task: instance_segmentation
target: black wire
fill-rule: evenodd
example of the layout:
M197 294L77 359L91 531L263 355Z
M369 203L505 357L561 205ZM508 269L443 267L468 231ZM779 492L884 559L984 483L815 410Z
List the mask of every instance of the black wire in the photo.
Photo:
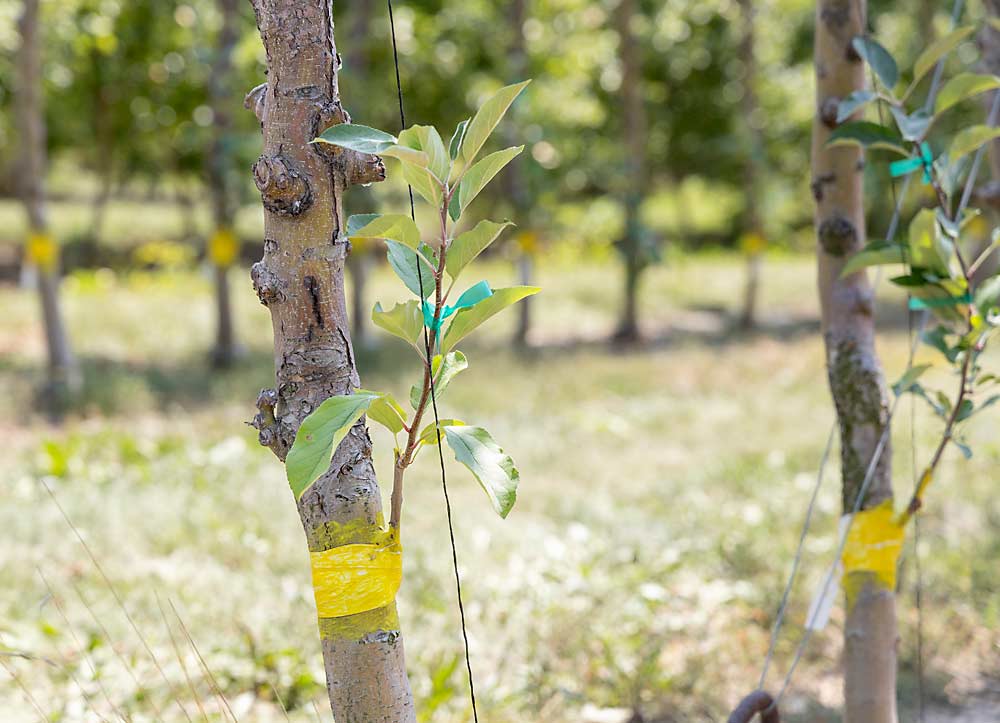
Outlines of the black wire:
M457 596L464 646L464 655L469 679L470 699L475 723L478 723L478 715L465 614L453 522L452 510L447 485L440 426L432 364L430 333L425 324L423 329L430 394L434 418L442 487L445 502ZM405 128L406 124L393 13L392 0L387 0L399 110L401 128ZM419 259L416 258L418 282L422 301L424 296L423 276ZM411 217L415 222L415 206L412 186L408 185ZM442 247L440 254L446 252Z

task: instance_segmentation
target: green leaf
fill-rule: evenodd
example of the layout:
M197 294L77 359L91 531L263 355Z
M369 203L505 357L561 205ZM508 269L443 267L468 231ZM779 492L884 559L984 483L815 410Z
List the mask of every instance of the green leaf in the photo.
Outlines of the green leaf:
M457 278L461 271L495 240L505 228L512 225L510 222L498 223L487 220L483 220L472 229L461 234L451 242L446 254L446 270L452 278Z
M523 150L524 146L518 146L505 149L488 155L475 164L464 173L458 191L459 200L458 215L462 213L492 178Z
M387 256L390 266L411 292L422 298L427 298L435 289L434 273L429 266L426 255L433 252L425 243L419 250L421 254L395 241L387 240Z
M329 397L304 419L298 431L294 442L286 458L286 474L296 500L328 469L334 452L353 425L359 421L370 405L380 395L370 392L360 392L350 395Z
M400 214L385 214L387 215L376 216L367 223L351 232L352 220L360 217L353 216L348 220L349 238L354 239L384 239L398 242L411 249L416 249L420 243L420 233L414 221L408 216Z
M923 110L918 110L909 115L899 108L895 106L890 106L890 110L904 139L912 141L918 141L923 138L932 120L931 116Z
M956 422L960 422L969 418L975 412L975 406L973 401L969 399L964 399L958 409L955 419Z
M894 59L887 49L873 39L868 37L856 36L852 41L852 45L859 56L867 62L890 93L895 87L899 79L898 67Z
M428 154L420 150L409 147L410 146L395 144L381 152L381 156L395 158L404 164L408 164L416 167L426 169L430 161Z
M914 387L916 382L922 374L933 366L930 364L923 364L910 367L904 374L892 387L894 393L899 396L909 391Z
M355 236L356 232L380 217L380 214L357 214L349 216L347 223L347 235L349 238Z
M471 163L489 136L503 117L513 102L530 81L525 81L502 88L482 105L467 126L461 146L462 156L466 163Z
M448 426L443 429L448 443L454 452L456 460L462 463L471 471L487 494L495 510L502 518L506 518L515 503L519 474L511 457L504 452L485 429L477 426Z
M953 444L959 449L963 456L967 460L972 459L973 455L972 449L968 445L956 438L952 438Z
M362 125L352 124L338 124L327 129L318 137L311 142L316 143L324 143L368 154L381 154L395 144L397 139L388 133Z
M949 331L945 327L939 325L932 329L925 331L922 335L922 341L926 344L938 350L952 363L957 359L958 350L953 348L948 342Z
M907 97L920 81L939 61L956 47L966 38L974 32L976 26L965 26L956 29L947 35L935 41L922 52L915 62L913 78L906 93Z
M953 163L958 159L976 150L981 146L990 141L1000 137L1000 127L984 125L975 125L963 129L955 135L948 152L949 162Z
M942 88L936 100L934 111L935 115L939 115L956 104L975 95L1000 87L1000 77L988 74L962 73L950 79Z
M389 394L380 394L370 405L367 412L368 419L380 423L391 431L394 435L403 430L407 416L406 412L398 402Z
M843 99L838 106L838 112L836 122L840 124L849 119L850 116L873 100L877 97L875 93L871 91L862 89L853 92Z
M418 438L419 443L433 446L437 446L438 437L435 425L433 422L424 427ZM444 430L446 427L465 426L465 422L455 419L441 419L439 425L441 432L441 437L445 436Z
M909 153L903 144L903 138L894 130L870 121L853 121L839 125L829 136L826 145L832 147L843 145L857 145L867 149L883 149L892 151L907 157Z
M469 123L471 119L467 119L459 123L450 141L449 148L450 156L452 160L457 159L461 151L461 145L463 140Z
M401 132L398 144L422 152L427 156L426 168L441 182L447 181L450 170L450 157L437 130L431 126L424 126L416 125Z
M485 299L474 306L457 312L441 343L441 349L444 354L462 339L487 320L507 307L528 296L535 294L541 289L537 287L517 286L495 290L492 296Z
M434 378L434 389L436 398L440 399L453 378L468 367L468 361L465 355L459 351L455 351L443 356L439 354L434 356L432 363L432 374ZM412 385L410 392L410 400L412 408L417 409L422 391L422 386Z
M905 263L905 248L898 244L880 241L868 245L849 258L840 275L845 276L874 265L897 264Z
M950 259L953 248L951 243L944 238L937 223L934 212L930 209L921 209L914 217L910 224L908 232L909 258L910 264L916 268L928 270L941 277L950 277Z
M423 198L436 209L440 207L443 197L443 191L440 183L428 168L415 165L411 163L402 163L404 180Z
M419 301L411 300L404 303L397 303L390 311L384 311L379 303L376 304L372 313L372 320L375 325L404 340L411 344L415 344L423 327L423 317Z
M1000 276L989 279L981 284L976 290L974 300L977 310L984 315L989 315L1000 306Z

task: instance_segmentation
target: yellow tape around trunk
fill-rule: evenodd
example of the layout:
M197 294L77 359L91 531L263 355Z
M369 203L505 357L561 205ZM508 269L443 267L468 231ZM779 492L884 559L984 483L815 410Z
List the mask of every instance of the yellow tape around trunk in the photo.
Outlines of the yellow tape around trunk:
M335 618L348 616L382 608L392 603L400 587L402 578L402 547L391 533L387 533L384 539L376 544L352 544L335 547L324 551L311 553L312 579L319 618Z
M888 590L895 590L898 558L901 552L905 533L904 527L897 524L891 499L877 506L858 513L850 528L842 556L845 577L854 572L872 572L880 585ZM845 587L850 600L851 586L845 582Z
M208 242L208 255L213 264L222 268L226 268L232 265L238 257L240 245L239 239L230 228L220 227L210 238Z
M30 232L26 241L25 252L26 260L44 271L53 271L57 263L59 252L58 245L52 235L42 232Z

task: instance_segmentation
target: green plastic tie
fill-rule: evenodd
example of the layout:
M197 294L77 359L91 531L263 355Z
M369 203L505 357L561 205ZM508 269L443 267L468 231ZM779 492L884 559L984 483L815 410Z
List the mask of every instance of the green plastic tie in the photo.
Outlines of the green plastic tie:
M972 295L968 293L962 296L931 299L920 299L915 297L911 297L908 305L910 310L920 310L970 304L973 300Z
M488 283L485 279L471 287L460 296L454 305L443 305L440 316L435 322L434 316L435 307L427 301L423 301L422 307L425 326L437 335L443 321L461 309L469 308L483 300L492 296L493 292Z
M927 142L920 143L920 155L917 157L896 161L890 164L890 175L895 178L907 175L922 168L923 170L923 182L926 184L931 182L931 174L934 158L930 147Z

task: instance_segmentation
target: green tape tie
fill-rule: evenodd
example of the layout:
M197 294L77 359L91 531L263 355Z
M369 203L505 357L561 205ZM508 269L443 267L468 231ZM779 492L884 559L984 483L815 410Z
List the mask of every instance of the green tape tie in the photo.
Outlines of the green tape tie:
M931 183L931 171L934 160L930 146L927 142L920 143L920 155L917 157L896 161L890 164L890 175L895 178L907 175L922 168L923 170L923 183Z
M469 308L483 300L492 296L493 292L488 283L485 279L471 287L460 296L454 305L443 305L440 316L435 322L434 315L435 307L427 301L423 301L422 307L425 326L437 335L443 321L461 309Z
M952 297L932 299L920 299L915 297L911 297L908 305L910 310L920 310L969 304L973 301L972 294L967 294L957 297Z

